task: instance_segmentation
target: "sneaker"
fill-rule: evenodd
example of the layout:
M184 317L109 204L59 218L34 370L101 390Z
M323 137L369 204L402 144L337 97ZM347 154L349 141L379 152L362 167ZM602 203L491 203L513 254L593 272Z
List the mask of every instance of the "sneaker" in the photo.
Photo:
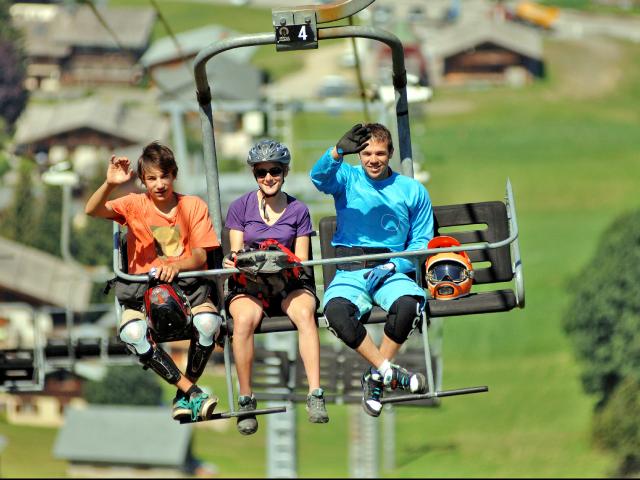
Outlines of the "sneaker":
M258 428L258 423L255 415L248 415L246 416L238 417L237 426L238 431L244 435L250 435L255 433ZM257 406L257 401L253 395L249 396L239 396L239 411L244 412L256 410Z
M384 387L393 390L399 389L409 391L412 393L424 393L426 390L426 377L421 373L413 373L395 364L391 364L391 368L388 369L384 377Z
M173 399L172 408L172 416L174 420L179 421L189 421L191 418L192 412L190 403L186 396L182 395L178 395Z
M327 423L329 420L325 405L325 400L323 394L323 389L319 388L314 390L307 396L306 403L306 409L308 413L308 418L311 423Z
M365 371L361 383L363 387L363 392L362 405L366 413L371 416L377 417L380 415L382 408L381 400L384 386L382 376L378 371L370 368Z
M191 421L203 420L207 420L211 419L218 402L218 397L214 395L210 395L201 391L192 394L190 398L191 414Z

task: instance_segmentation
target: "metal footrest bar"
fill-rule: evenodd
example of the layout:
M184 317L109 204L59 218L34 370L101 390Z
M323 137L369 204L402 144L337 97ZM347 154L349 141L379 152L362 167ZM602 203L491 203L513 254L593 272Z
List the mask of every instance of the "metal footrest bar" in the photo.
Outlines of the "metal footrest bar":
M441 391L437 391L433 393L417 394L403 395L392 397L384 398L381 400L381 404L406 402L411 401L424 400L443 397L469 394L487 392L489 387L485 386L480 386L478 387L472 387Z
M180 421L181 424L200 423L198 422L208 421L238 417L244 417L252 415L260 415L286 412L286 406L282 406L280 407L275 407L263 409L258 409L250 411L232 411L228 412L216 413L210 418L206 419L200 419L193 421L190 420Z

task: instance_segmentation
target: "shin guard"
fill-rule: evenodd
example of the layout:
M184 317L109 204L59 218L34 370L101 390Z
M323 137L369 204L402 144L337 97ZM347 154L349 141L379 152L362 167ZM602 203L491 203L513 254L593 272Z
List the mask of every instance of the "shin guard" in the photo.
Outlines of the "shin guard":
M161 348L156 346L151 348L148 352L142 355L139 355L139 359L142 364L144 369L150 368L161 377L170 384L175 384L179 381L181 374L171 357Z
M215 347L215 343L209 346L202 346L194 337L190 343L188 353L188 358L186 370L186 376L192 381L196 381L202 374Z

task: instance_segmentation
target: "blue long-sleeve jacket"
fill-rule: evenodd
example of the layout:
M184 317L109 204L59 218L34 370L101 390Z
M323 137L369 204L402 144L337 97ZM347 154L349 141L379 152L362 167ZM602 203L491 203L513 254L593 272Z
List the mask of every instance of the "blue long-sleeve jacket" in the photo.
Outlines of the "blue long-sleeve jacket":
M318 190L334 197L337 220L337 229L332 241L332 245L387 248L393 252L426 249L429 241L433 236L433 213L430 197L426 188L415 179L393 172L390 177L382 180L371 180L361 166L352 166L332 158L331 148L316 162L310 173L311 180ZM398 272L406 273L414 270L412 261L405 258L391 258Z

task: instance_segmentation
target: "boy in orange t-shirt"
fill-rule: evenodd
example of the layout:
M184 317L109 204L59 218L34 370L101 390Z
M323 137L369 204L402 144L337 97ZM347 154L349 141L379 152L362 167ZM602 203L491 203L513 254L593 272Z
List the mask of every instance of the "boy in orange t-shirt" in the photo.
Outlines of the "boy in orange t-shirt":
M138 194L133 193L108 201L109 196L116 187L130 180L134 174L128 158L114 155L110 160L105 181L88 200L85 210L89 215L112 220L127 226L128 274L147 274L154 268L156 281L172 283L179 272L206 269L207 251L220 245L210 220L206 203L198 197L179 194L172 188L179 171L173 153L167 146L154 142L145 147L138 161L137 175L148 191ZM205 394L195 383L201 376L215 346L214 340L219 331L222 320L216 309L217 291L209 283L198 278L181 278L175 282L189 300L193 317L193 334L190 344L185 375L179 370L169 355L151 339L143 310L143 296L149 285L117 279L116 284L116 296L124 307L119 336L137 356L144 366L150 368L168 382L177 386L177 394L173 401L173 419L180 420L211 418L218 401L217 396Z

